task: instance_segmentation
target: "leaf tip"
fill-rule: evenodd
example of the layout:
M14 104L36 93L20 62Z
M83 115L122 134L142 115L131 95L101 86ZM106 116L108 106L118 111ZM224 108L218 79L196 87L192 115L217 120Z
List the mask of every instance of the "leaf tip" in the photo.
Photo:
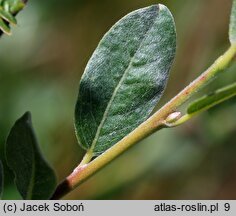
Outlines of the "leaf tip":
M162 4L158 4L159 11L168 10L169 12L169 9L166 5Z
M162 4L159 4L157 5L160 10L162 10L166 8L166 6Z
M20 119L21 120L25 121L23 122L31 123L32 117L31 112L28 111L25 113L24 114Z

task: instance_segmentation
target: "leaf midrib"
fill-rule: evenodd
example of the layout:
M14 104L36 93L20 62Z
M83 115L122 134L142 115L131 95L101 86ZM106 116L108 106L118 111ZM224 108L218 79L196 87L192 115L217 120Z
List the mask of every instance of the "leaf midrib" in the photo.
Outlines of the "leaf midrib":
M128 73L129 70L132 65L134 58L136 54L142 45L144 40L145 40L148 34L148 33L153 27L155 23L158 16L158 13L154 21L151 26L145 34L145 35L142 40L136 51L133 56L130 60L130 62L128 66L117 85L116 88L115 88L111 98L108 103L104 113L101 121L97 129L96 135L95 136L92 142L91 146L88 151L89 152L93 154L93 151L95 147L97 142L102 128L106 120L111 106L116 96L116 94L119 89L125 78ZM160 9L159 6L157 8L159 14Z

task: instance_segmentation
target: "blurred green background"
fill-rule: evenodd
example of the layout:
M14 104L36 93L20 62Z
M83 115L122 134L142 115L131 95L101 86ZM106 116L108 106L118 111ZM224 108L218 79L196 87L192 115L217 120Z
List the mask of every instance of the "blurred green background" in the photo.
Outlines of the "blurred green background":
M33 123L43 152L50 163L55 168L59 181L66 177L80 161L84 152L78 145L74 134L73 121L74 106L76 101L79 81L88 60L104 33L119 19L130 11L156 3L162 3L168 6L175 18L178 36L178 46L177 55L166 93L157 108L166 102L211 64L213 60L225 51L229 47L228 36L228 25L231 1L213 0L181 0L175 1L161 0L157 1L145 0L73 0L61 1L55 0L43 1L29 0L28 6L18 15L19 25L13 28L13 33L11 37L3 36L0 41L0 133L1 159L4 159L4 143L8 133L15 120L21 116L25 111L31 111L33 116ZM203 114L182 126L173 129L163 130L146 139L127 152L66 197L66 199L236 199L236 97L227 102ZM236 80L236 66L232 66L229 70L216 79L208 88L198 93L200 95L207 91L213 90ZM4 199L21 199L11 179L12 174L6 169Z

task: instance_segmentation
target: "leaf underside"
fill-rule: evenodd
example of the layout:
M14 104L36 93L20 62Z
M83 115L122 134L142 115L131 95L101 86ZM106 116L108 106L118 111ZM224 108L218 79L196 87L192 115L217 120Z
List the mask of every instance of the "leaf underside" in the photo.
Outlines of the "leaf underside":
M99 155L123 138L148 118L162 95L168 79L170 69L175 55L176 47L176 36L174 20L169 10L164 5L154 5L149 7L137 10L127 15L115 24L103 38L89 61L84 73L81 79L78 98L75 111L75 124L77 137L79 142L84 149L92 151L95 156Z
M203 97L199 99L194 102L188 107L187 112L189 114L193 114L202 111L206 110L222 102L235 96L236 96L236 83L233 84L228 86L224 88L220 89L209 95Z
M0 200L2 198L3 190L4 177L3 168L2 162L0 160Z
M27 113L17 121L11 130L9 135L7 139L6 149L6 153L7 163L14 173L16 185L20 193L24 199L31 200L38 200L47 199L51 196L54 191L56 184L56 178L54 172L41 155L35 135L32 126L30 113Z
M231 44L235 43L236 41L236 0L233 0L231 15L230 20L229 36L229 37Z

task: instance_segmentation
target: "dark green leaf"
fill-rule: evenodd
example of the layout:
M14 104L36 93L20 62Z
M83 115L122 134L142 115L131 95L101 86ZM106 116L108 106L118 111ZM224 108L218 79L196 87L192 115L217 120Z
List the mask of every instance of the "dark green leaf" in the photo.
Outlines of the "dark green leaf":
M3 192L4 179L3 166L1 160L0 163L0 199L1 199Z
M116 143L128 134L144 121L145 121L153 110L162 95L166 85L172 63L175 55L176 47L176 36L174 20L169 10L164 5L154 5L149 7L137 10L129 14L116 23L103 38L89 61L81 80L78 99L75 112L75 126L78 139L83 148L93 153L93 155L99 155Z
M236 96L236 83L233 84L224 88L220 89L213 93L209 95L203 97L199 99L194 102L188 107L187 112L188 114L192 114L206 110L222 102L235 96Z
M54 191L56 184L56 180L54 172L41 155L35 135L32 126L30 113L27 113L17 121L11 130L9 135L7 139L6 150L6 154L7 162L9 166L13 171L15 175L15 181L18 189L24 200L25 199L47 199L51 196Z
M230 21L229 36L231 44L235 43L236 41L236 0L233 0L231 15Z

